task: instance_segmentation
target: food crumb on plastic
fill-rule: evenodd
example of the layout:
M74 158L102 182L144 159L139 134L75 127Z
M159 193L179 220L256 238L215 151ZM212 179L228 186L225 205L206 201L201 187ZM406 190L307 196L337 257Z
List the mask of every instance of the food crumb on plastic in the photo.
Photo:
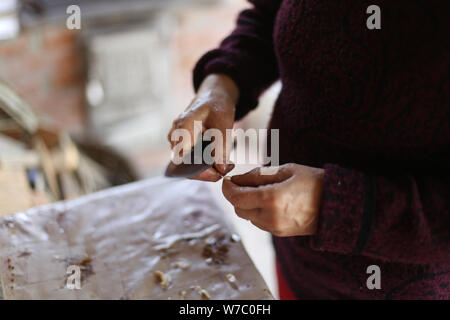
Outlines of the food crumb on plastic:
M233 288L237 289L238 288L237 283L236 277L232 274L230 273L226 275L226 278L227 280Z
M190 264L189 261L188 261L184 259L180 259L180 260L174 262L170 265L174 268L185 270L185 269L189 268Z
M201 297L202 299L206 300L210 300L211 298L211 297L207 291L200 286L198 285L194 286L191 286L190 289L192 290L196 290Z
M231 237L232 242L239 242L241 240L239 235L235 234L232 234Z
M171 278L170 275L164 273L158 270L154 272L154 276L156 281L163 289L167 289L171 282Z
M209 294L205 289L201 289L200 292L200 296L201 294L202 299L208 300L212 299L211 298Z

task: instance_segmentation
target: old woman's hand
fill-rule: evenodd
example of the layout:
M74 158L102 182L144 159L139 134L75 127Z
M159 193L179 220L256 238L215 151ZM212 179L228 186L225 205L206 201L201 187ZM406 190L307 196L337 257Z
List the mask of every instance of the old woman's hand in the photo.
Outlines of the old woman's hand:
M322 169L309 167L296 164L287 164L280 167L275 175L263 175L260 167L242 175L236 175L229 179L224 179L222 189L224 196L234 207L237 215L244 219L249 220L256 226L277 236L291 236L312 235L316 233L324 170Z

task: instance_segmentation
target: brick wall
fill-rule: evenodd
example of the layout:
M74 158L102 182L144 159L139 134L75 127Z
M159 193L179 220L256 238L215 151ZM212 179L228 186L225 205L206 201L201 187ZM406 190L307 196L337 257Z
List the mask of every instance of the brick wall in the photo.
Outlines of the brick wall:
M38 115L58 127L74 132L80 131L86 122L84 85L85 81L83 56L79 43L79 33L68 30L62 23L53 25L46 25L21 32L20 36L16 39L0 41L0 78L11 84L24 98ZM171 78L176 104L173 111L174 115L182 111L193 97L191 69L202 54L217 45L233 28L238 12L249 5L245 0L224 0L213 5L199 6L192 6L187 10L176 11L176 25L171 48L174 61Z
M246 8L250 7L249 1L241 0L227 0L216 5L200 7L180 13L178 28L175 37L174 49L177 57L175 64L174 78L176 90L177 113L182 111L191 100L193 96L192 83L192 69L198 59L207 51L214 48L234 29L239 12ZM274 103L281 87L279 83L268 90L260 97L260 103L259 107L238 124L244 128L252 127L259 128L266 128L272 109Z
M24 31L15 39L0 41L0 77L14 87L23 97L37 114L57 127L65 128L74 131L81 128L85 120L84 111L84 99L83 60L78 45L77 33L70 31L61 25L48 25Z
M203 54L217 46L223 38L231 32L235 26L237 15L244 8L249 6L246 0L229 0L212 6L198 7L181 12L178 21L177 31L174 37L174 49L176 53L176 60L174 64L174 79L177 90L176 100L177 98L178 108L184 109L193 97L192 80L192 70L195 64Z

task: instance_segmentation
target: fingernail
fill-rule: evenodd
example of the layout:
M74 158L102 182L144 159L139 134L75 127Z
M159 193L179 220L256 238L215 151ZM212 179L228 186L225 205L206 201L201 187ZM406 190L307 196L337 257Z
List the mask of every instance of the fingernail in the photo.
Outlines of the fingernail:
M226 180L231 181L231 176L224 176L223 179Z
M229 172L234 169L235 165L233 163L230 163L226 164L217 164L216 167L220 173L224 175L228 173Z

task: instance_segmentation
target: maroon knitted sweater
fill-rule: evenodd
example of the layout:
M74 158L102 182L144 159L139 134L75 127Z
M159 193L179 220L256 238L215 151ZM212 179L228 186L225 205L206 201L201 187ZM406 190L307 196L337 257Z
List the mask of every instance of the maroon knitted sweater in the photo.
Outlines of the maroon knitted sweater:
M283 87L273 111L270 128L280 128L280 157L282 163L294 163L325 168L325 174L318 233L310 237L274 238L277 257L283 274L294 294L301 299L450 299L450 68L450 0L252 0L253 7L240 13L235 31L217 48L204 55L194 69L194 84L197 89L205 76L211 73L224 73L234 79L240 89L240 99L237 108L237 119L241 118L257 105L258 96L277 79L281 79ZM381 9L382 30L368 30L366 7L376 3ZM369 290L366 284L369 265L378 265L381 271L381 289Z

